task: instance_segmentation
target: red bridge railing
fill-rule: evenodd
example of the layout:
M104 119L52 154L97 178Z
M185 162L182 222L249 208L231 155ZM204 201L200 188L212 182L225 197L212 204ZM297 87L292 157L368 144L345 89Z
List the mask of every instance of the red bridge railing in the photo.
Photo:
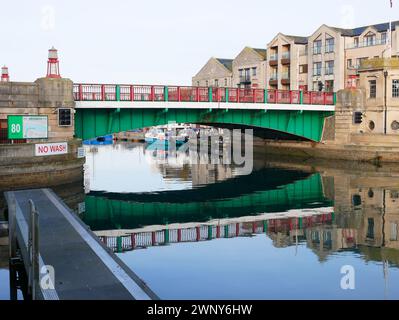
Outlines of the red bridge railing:
M232 88L193 87L183 86L169 86L147 85L120 85L98 84L74 84L73 91L75 101L147 101L154 102L158 101L181 102L211 102L234 103L258 103L281 104L297 104L320 105L335 105L336 97L335 93L331 92L306 92L295 90L291 91L281 90L248 89Z
M199 224L193 227L176 229L167 229L145 232L133 233L129 235L121 236L99 236L100 240L108 247L114 251L119 252L144 248L152 246L163 245L174 243L208 241L220 238L231 238L263 233L269 232L274 233L306 229L332 222L334 218L332 213L295 218L293 217L276 219L231 223L220 225L213 225Z

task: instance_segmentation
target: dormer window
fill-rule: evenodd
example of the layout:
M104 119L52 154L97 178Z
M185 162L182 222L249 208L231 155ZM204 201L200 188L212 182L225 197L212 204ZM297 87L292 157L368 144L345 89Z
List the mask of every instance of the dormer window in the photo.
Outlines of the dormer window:
M321 54L322 42L321 40L316 40L315 42L314 40L313 47L313 53L314 55Z
M366 46L372 46L376 44L376 35L373 33L370 32L364 37Z
M335 39L331 37L332 38L327 38L326 41L326 45L325 52L328 53L334 52L334 47L335 41L334 41Z

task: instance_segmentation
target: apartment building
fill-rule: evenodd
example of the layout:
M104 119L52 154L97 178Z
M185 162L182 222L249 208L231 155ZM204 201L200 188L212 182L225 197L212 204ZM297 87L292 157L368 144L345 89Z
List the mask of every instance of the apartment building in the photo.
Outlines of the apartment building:
M358 79L358 69L362 61L372 58L379 57L397 56L399 51L397 26L399 22L393 22L391 31L392 45L392 49L390 53L387 49L388 40L390 35L389 28L390 23L386 23L352 29L342 29L323 25L312 34L308 39L308 82L310 90L318 91L321 84L324 91L336 91L345 88L351 79Z
M378 57L399 57L399 21L395 21L390 24L384 23L350 29L345 29L323 25L308 37L286 35L281 33L277 34L271 42L267 44L266 49L244 48L234 60L213 58L207 64L193 79L193 85L225 86L248 88L258 88L288 90L319 91L335 92L346 87L350 83L359 83L359 66L363 60ZM392 49L387 49L390 40Z
M224 59L211 57L205 65L192 79L192 86L217 87L232 87L232 71L233 59Z
M268 62L266 72L267 73L268 89L295 90L307 90L307 58L306 51L308 40L306 37L292 36L279 33L267 46L267 60Z
M237 56L233 61L232 66L232 83L234 87L245 88L257 88L262 89L266 88L266 59L267 53L266 49L262 49L247 47L245 47Z
M387 46L389 38L389 23L385 23L353 29L350 37L346 37L345 57L346 61L345 76L347 79L356 78L358 83L358 70L362 61L373 58L382 57L399 57L399 33L396 29L399 24L398 20L392 24L392 51L387 50Z

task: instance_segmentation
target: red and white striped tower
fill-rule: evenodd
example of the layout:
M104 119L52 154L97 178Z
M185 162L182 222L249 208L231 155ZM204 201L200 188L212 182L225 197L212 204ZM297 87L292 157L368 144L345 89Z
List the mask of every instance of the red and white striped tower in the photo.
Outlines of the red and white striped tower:
M3 66L1 70L1 82L9 82L9 76L8 67L4 66Z
M49 51L47 67L47 78L61 78L59 70L59 63L57 50L53 47L52 47Z

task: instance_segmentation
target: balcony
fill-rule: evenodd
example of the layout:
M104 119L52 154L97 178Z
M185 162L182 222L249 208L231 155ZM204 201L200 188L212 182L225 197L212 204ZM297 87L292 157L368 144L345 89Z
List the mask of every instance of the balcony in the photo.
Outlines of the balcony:
M278 55L276 52L275 54L271 54L270 56L269 65L272 66L277 66L278 64Z
M277 86L278 84L278 75L276 74L274 74L270 76L269 83L272 86Z
M240 76L239 81L240 79L240 84L251 84L251 77L249 76Z
M282 72L281 83L283 85L289 85L290 83L290 76L289 72L284 72L283 74Z
M284 65L289 65L290 63L290 52L285 52L282 54L281 63Z

